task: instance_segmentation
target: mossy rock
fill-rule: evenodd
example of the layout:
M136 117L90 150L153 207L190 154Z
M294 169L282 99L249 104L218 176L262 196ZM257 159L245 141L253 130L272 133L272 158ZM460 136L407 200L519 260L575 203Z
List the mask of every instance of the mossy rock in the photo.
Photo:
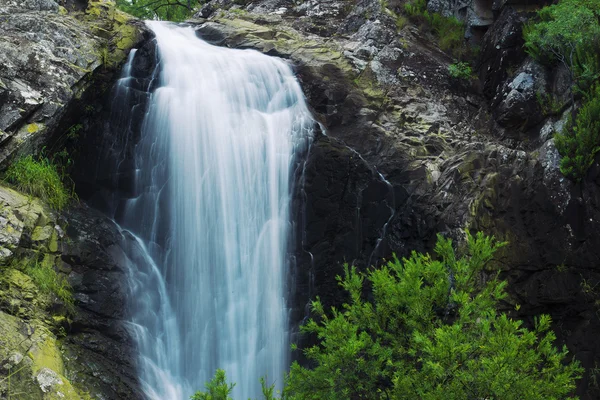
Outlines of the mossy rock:
M0 311L0 376L10 376L10 387L8 379L0 381L0 395L23 400L74 400L83 398L65 377L63 360L56 338L40 321L34 320L29 323L24 322L18 318Z
M106 40L104 44L98 48L98 57L106 67L116 67L122 63L126 58L129 51L140 41L141 35L141 30L136 24L137 20L128 14L116 8L115 2L108 0L90 0L86 12L86 20L94 33Z

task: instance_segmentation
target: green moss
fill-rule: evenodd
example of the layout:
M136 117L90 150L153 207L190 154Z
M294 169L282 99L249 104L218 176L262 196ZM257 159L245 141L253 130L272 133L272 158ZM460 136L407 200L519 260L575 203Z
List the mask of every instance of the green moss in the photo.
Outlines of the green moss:
M42 128L38 125L39 124L33 123L26 125L26 129L28 133L33 133L37 132Z
M78 400L82 398L64 375L65 371L62 356L56 338L49 332L45 332L42 337L27 355L33 361L32 370L33 374L37 375L45 368L49 369L54 372L62 383L57 385L44 395L44 400Z
M136 26L131 24L133 20L131 16L124 12L117 9L114 1L99 1L93 0L88 3L86 11L86 17L93 31L98 35L106 39L106 42L97 48L97 52L95 56L106 67L115 67L121 64L125 59L129 51L137 43L140 34L139 30Z
M58 234L56 230L54 229L53 228L52 234L48 243L48 250L51 252L56 253L58 250Z
M27 355L32 359L33 363L32 369L35 374L42 368L48 368L60 374L64 373L64 366L60 352L56 344L56 341L49 332L45 336L45 340L38 343Z
M35 284L43 293L55 295L63 302L69 311L72 311L74 304L72 289L70 285L62 274L57 273L54 267L54 260L50 255L46 255L42 262L29 262L25 267L24 272L29 276Z

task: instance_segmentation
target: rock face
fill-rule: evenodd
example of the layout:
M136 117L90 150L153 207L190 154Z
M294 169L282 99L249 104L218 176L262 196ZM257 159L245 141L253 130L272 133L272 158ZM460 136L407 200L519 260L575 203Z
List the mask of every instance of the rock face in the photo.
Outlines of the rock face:
M123 322L126 317L126 272L120 249L127 241L115 225L100 214L84 206L73 207L61 216L49 209L44 204L4 187L0 187L0 361L0 398L39 399L78 399L82 398L133 399L142 398L135 372L135 350ZM38 152L45 146L47 152L59 151L66 142L74 143L85 130L80 116L91 114L127 53L146 33L140 23L115 10L114 3L102 0L56 2L52 0L0 1L0 152L0 163L5 167L13 157ZM48 279L67 280L72 288L74 304L43 288Z
M600 359L600 352L593 334L600 329L597 311L600 245L597 233L600 228L598 164L594 164L584 182L576 185L562 176L558 168L559 156L551 138L565 122L560 110L547 111L542 100L551 96L561 99L561 71L548 71L530 60L522 49L522 26L527 17L508 4L489 4L494 14L481 36L480 76L482 89L449 78L446 67L453 61L410 24L398 32L393 16L377 1L343 2L320 2L312 7L271 1L253 1L241 6L212 0L194 20L199 36L219 45L248 48L289 59L294 65L309 103L325 134L316 136L304 166L296 199L298 224L295 290L295 321L306 317L306 301L318 295L328 304L338 304L344 299L334 279L344 261L365 267L394 252L401 256L412 250L429 251L438 231L462 242L464 229L481 230L511 244L498 256L504 277L508 279L511 298L505 309L531 323L533 314L548 313L554 318L556 333L588 370L577 391L580 398L597 398L596 389L590 385L590 370ZM515 303L521 306L519 313L514 313Z
M24 1L0 0L0 57L3 61L0 65L0 164L15 155L36 152L50 141L66 134L67 127L61 127L61 120L67 112L81 112L78 102L90 87L94 86L97 76L120 64L131 47L142 39L142 29L140 24L126 15L115 10L114 3L103 0L82 1L73 3L74 11L70 11L53 0L30 0ZM86 11L78 11L77 4Z
M4 187L0 187L1 217L4 235L0 239L4 266L0 268L0 377L11 375L10 386L5 378L0 383L0 397L5 398L36 399L79 399L88 397L111 399L142 399L136 377L134 346L124 324L126 309L125 299L127 277L120 247L126 240L113 223L97 212L83 206L70 209L63 220L43 204ZM56 295L43 289L35 271L44 268L52 269L60 279L67 279L72 288L75 304L74 308Z

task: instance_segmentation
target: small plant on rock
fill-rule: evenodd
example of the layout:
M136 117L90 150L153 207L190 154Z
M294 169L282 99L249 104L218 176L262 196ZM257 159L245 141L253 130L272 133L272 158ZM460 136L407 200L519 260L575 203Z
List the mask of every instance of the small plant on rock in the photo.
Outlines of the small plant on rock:
M448 71L451 77L453 78L466 80L470 80L472 76L472 69L468 63L464 62L458 62L448 66Z

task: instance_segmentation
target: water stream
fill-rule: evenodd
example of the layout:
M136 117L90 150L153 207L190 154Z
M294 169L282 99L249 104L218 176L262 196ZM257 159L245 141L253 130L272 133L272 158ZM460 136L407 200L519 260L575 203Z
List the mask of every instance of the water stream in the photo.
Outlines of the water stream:
M215 47L197 38L192 28L159 22L146 22L156 35L158 54L157 88L152 93L143 123L141 139L134 145L134 195L124 202L119 223L135 248L130 250L131 272L131 325L140 354L140 376L147 398L159 400L187 398L213 376L217 367L226 370L229 380L236 383L234 398L259 397L261 375L281 386L284 371L289 367L288 308L286 301L287 266L289 261L290 207L294 170L312 135L313 123L300 87L288 63L250 50L237 50ZM130 67L126 66L121 81L126 84Z

